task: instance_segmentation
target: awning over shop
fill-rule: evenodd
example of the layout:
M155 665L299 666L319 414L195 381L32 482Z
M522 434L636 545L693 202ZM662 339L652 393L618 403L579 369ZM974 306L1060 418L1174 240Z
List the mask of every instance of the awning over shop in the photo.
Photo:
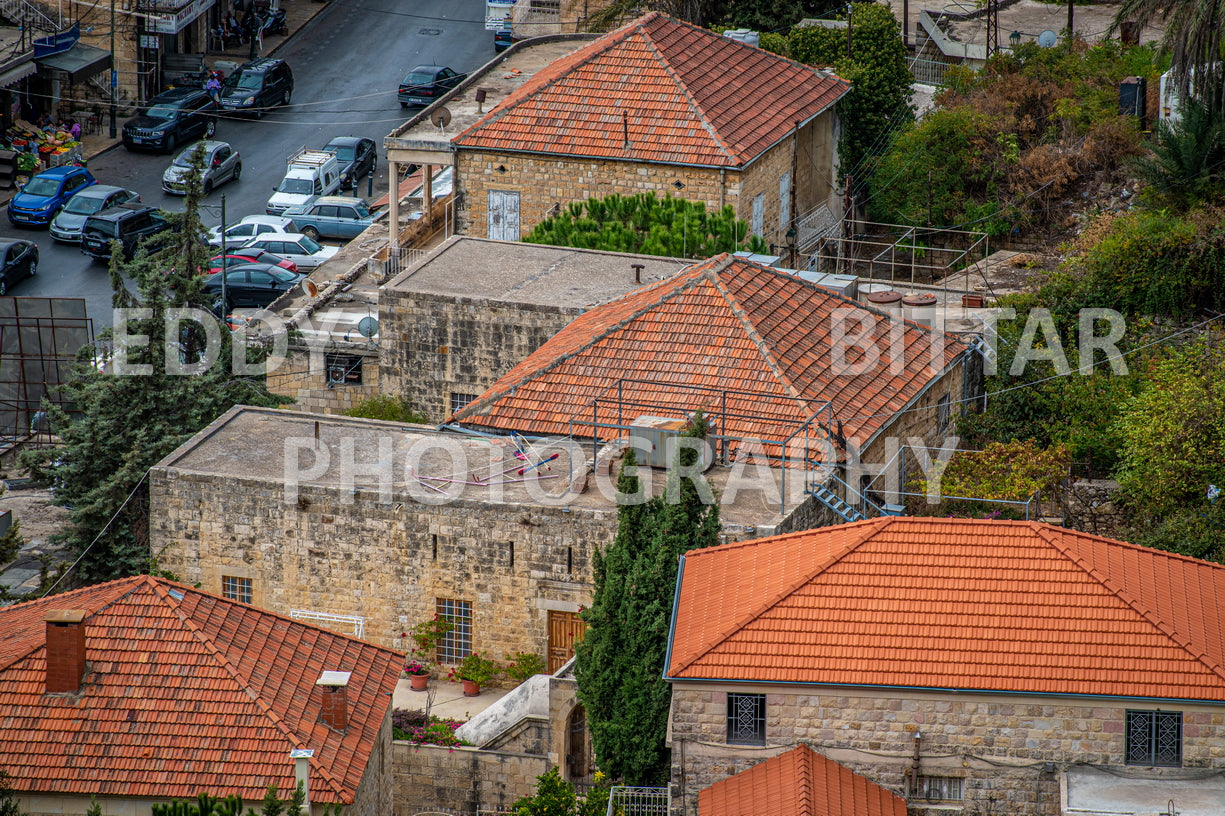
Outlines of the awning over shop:
M38 66L28 53L24 57L0 65L0 88L8 87L22 79L31 75L37 71Z
M111 52L85 44L79 43L68 51L35 60L38 65L44 68L68 74L73 82L79 82L111 67Z

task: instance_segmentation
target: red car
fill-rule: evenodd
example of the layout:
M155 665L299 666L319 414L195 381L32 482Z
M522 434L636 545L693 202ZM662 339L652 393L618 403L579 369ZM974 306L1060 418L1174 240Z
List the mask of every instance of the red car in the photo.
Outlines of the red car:
M292 272L299 272L297 264L292 261L257 248L249 249L232 249L224 255L226 268L242 264L259 263L275 265ZM211 259L206 274L217 274L221 269L222 255L218 255Z

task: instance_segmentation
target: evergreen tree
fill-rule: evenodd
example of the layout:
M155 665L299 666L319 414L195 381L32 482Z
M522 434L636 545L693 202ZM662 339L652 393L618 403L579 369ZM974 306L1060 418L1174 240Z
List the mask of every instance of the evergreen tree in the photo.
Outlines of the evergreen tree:
M665 740L671 687L662 677L679 559L684 552L717 544L720 525L717 503L703 501L703 491L672 466L664 494L637 504L622 504L619 509L619 530L610 548L595 555L593 604L583 615L588 627L585 638L576 645L578 694L586 709L597 763L609 775L632 785L663 785L670 775L670 759ZM627 473L634 464L633 450L627 452L617 489L624 494L638 495L638 478ZM685 435L705 440L709 423L699 411ZM689 467L696 461L697 450L681 449L679 463Z
M220 323L211 341L202 326L187 322L168 341L165 336L169 308L206 308L200 272L209 256L198 209L202 194L203 150L195 151L186 177L185 213L172 217L172 229L146 239L129 262L115 242L110 268L114 308L147 308L143 318L117 321L128 336L146 335L146 345L126 348L126 366L120 372L106 356L107 344L116 335L104 331L99 344L80 351L76 376L65 388L69 410L53 405L46 406L62 446L29 452L21 459L35 478L54 487L55 503L70 508L71 527L57 538L81 556L77 581L93 583L138 573L152 566L147 533L148 469L196 432L237 403L270 406L287 401L268 394L262 377L238 377L233 372L230 332ZM202 369L186 374L166 370L168 364ZM125 276L136 284L136 295L126 289ZM133 366L149 366L147 373L134 373Z

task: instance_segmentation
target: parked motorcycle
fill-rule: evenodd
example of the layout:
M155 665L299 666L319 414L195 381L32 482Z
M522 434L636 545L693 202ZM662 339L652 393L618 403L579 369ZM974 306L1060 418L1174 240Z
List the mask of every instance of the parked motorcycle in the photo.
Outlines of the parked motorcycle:
M262 18L262 26L261 31L264 36L273 35L279 35L284 36L288 34L287 19L286 11L280 7L276 9L265 12Z

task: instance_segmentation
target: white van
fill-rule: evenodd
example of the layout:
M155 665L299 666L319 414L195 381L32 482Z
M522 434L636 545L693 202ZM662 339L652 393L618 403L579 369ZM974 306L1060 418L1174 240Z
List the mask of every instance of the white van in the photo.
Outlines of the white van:
M286 175L268 202L264 211L269 215L282 216L287 209L304 203L312 196L330 195L339 190L341 184L339 163L334 152L301 148L289 157Z

